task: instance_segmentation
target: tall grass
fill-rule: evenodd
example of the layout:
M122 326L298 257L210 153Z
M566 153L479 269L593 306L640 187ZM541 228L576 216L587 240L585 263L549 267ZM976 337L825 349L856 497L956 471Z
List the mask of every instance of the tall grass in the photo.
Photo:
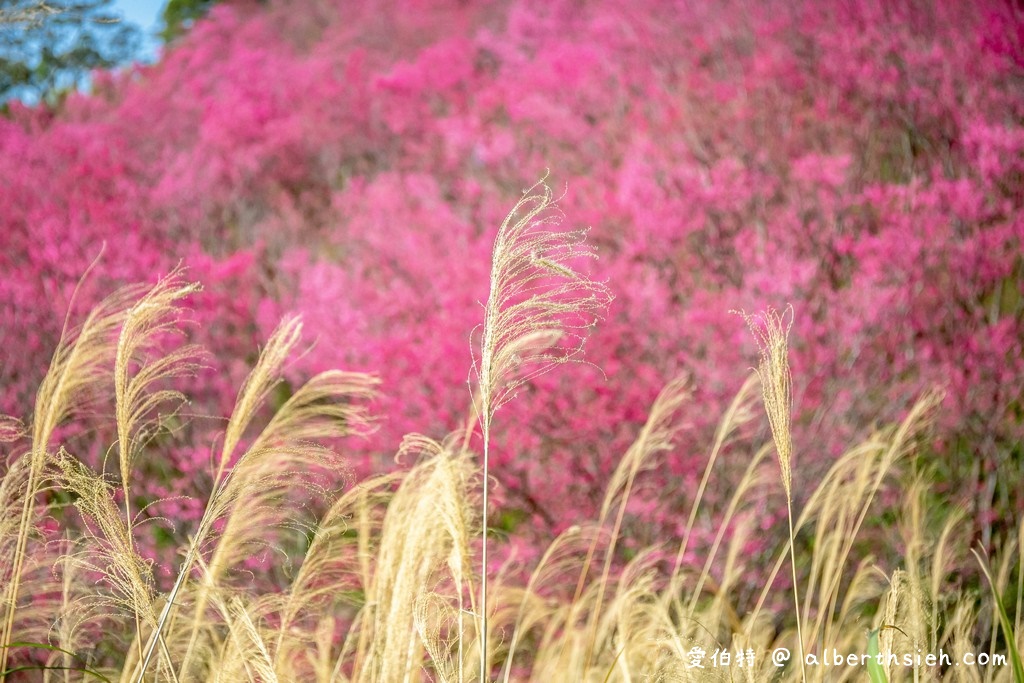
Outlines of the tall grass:
M487 570L488 485L492 422L496 411L514 396L517 388L558 364L574 359L582 352L587 333L612 297L607 287L591 280L574 267L580 259L595 258L595 251L585 244L585 231L557 231L548 226L558 226L560 216L555 209L551 189L542 181L527 191L502 223L494 243L490 276L490 291L484 313L478 364L474 358L477 381L475 408L483 439L483 478L480 610L481 628L480 680L490 680L487 639L488 625Z
M160 456L160 434L184 398L178 387L197 367L198 349L173 344L184 296L196 288L177 270L151 287L132 287L114 295L63 337L41 386L29 429L13 418L0 419L0 437L13 447L0 487L0 543L4 597L0 670L8 680L229 681L511 681L862 680L1020 681L1022 527L989 558L971 559L961 511L937 505L926 465L928 424L942 396L925 393L899 424L877 429L838 458L819 481L808 481L793 454L786 324L774 311L749 319L761 342L760 385L772 443L762 443L752 381L740 387L708 447L707 466L696 491L664 491L691 501L681 538L625 551L631 499L649 470L671 451L691 407L688 379L669 381L609 481L598 518L578 521L548 545L535 566L487 571L487 481L492 419L518 386L554 364L575 358L610 294L579 271L577 259L592 256L579 233L553 232L550 189L525 195L499 232L467 426L442 438L409 434L397 450L404 469L348 485L344 458L325 444L341 444L372 429L377 380L368 374L332 371L313 377L267 418L260 418L301 338L301 320L286 318L264 346L238 396L210 465L211 486L201 519L173 552L152 562L139 553L147 531L131 503L142 461ZM997 652L1011 655L1005 667L857 665L805 666L804 656L861 654L876 650L881 654ZM70 421L111 436L116 466L87 462L57 436ZM113 414L107 427L83 411L101 391L113 396ZM764 532L758 522L773 506L786 510L788 529ZM704 492L719 477L732 492L720 506L708 506ZM774 665L768 654L784 647L801 659ZM275 549L266 565L251 562L255 549ZM482 454L473 452L473 416L482 433ZM174 583L161 590L156 569L170 570ZM697 526L712 530L708 542L695 540ZM317 501L315 520L299 503Z
M756 372L761 384L763 402L779 462L781 479L786 499L794 602L800 666L803 679L807 678L799 596L793 524L792 488L793 446L790 426L792 417L791 375L788 360L788 337L793 321L793 308L788 308L782 315L770 308L758 319L742 314L759 345L760 359ZM789 321L784 320L788 313Z

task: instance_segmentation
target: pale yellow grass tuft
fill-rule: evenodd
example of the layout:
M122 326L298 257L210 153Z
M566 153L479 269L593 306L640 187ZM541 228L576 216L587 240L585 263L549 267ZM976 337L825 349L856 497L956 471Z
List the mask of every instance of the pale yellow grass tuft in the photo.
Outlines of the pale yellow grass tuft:
M474 404L483 439L483 478L480 618L480 680L489 680L488 660L487 540L490 431L495 410L514 396L517 388L559 364L575 359L582 353L587 334L613 298L608 288L602 283L593 281L575 267L578 260L597 258L594 248L585 243L586 230L562 231L553 230L561 221L551 190L543 180L527 190L500 226L493 248L489 285L490 289L484 313L479 354L474 353L473 366L477 379Z
M429 636L428 647L438 653L446 646L427 620L426 605L444 603L442 585L448 580L449 600L456 602L450 614L460 615L468 550L466 543L472 532L472 505L468 494L474 481L472 461L467 453L455 448L456 437L442 443L416 435L406 439L401 450L402 454L419 454L420 462L404 477L401 485L390 502L384 519L374 573L366 592L367 601L361 618L363 627L371 630L369 651L355 679L359 681L406 681L420 669L424 644L419 635ZM461 660L451 664L447 657L437 663L441 670L461 669Z
M175 601L185 599L193 613L186 651L180 666L181 676L190 672L196 648L211 636L206 625L206 607L223 580L226 572L250 555L254 546L265 545L269 530L279 528L292 514L281 514L291 492L306 486L316 497L321 494L314 478L317 471L338 471L342 464L334 452L308 440L369 432L372 424L365 403L375 395L378 379L361 373L326 372L299 388L241 454L233 456L257 412L281 378L284 364L301 337L301 322L296 318L285 318L272 335L240 391L227 427L214 476L214 487L157 627L158 634L164 628ZM215 535L216 539L199 583L187 587L185 582L201 552ZM151 637L148 650L151 654L155 642ZM219 533L214 533L215 524L223 525Z
M0 643L12 642L15 614L19 609L19 601L30 532L36 525L37 497L40 492L53 432L75 409L85 407L95 396L96 391L110 376L109 370L116 346L116 333L123 323L126 310L146 291L142 286L120 291L104 300L90 312L81 326L69 330L66 324L47 371L37 391L31 430L31 446L25 461L16 467L12 466L4 477L15 477L19 486L14 487L14 478L7 487L6 500L0 502L8 507L21 505L17 521L0 540L0 548L9 544L11 562L0 566L0 584L3 588L2 600L3 620L0 624ZM0 647L0 671L6 667L9 649ZM5 434L10 435L18 428L10 420L5 419Z
M790 536L790 544L794 602L796 610L799 652L802 677L806 680L804 639L801 624L793 523L792 498L792 471L793 449L790 426L792 409L791 376L788 358L788 335L793 323L793 308L788 306L781 315L772 307L756 317L740 312L758 343L760 354L760 361L756 371L761 383L763 403L769 422L778 457L781 477L786 497Z
M760 359L756 372L760 380L764 405L777 451L783 484L787 498L792 500L792 462L793 450L790 426L792 409L791 376L788 358L788 336L793 323L793 310L790 305L781 313L770 307L763 313L753 316L740 312L758 343Z

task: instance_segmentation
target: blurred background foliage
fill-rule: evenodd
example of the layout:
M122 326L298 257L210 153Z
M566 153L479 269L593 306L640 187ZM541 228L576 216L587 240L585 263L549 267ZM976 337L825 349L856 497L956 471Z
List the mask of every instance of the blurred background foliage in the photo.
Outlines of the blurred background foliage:
M589 225L602 257L591 268L619 297L589 343L591 367L544 378L500 416L495 458L501 524L526 557L536 550L528 536L556 533L599 506L606 482L663 383L683 370L693 377L693 406L680 445L641 478L624 526L635 548L675 533L703 466L716 421L747 373L754 350L733 310L793 304L795 497L871 425L899 420L922 392L937 385L947 392L927 453L942 505L966 507L972 538L994 547L1024 509L1022 468L1024 339L1024 26L1019 9L1006 2L640 2L385 0L364 3L171 1L163 12L165 49L157 63L118 69L132 63L138 30L114 18L111 2L9 2L3 6L3 115L0 130L0 409L26 416L79 279L102 250L103 255L73 302L72 320L120 283L151 280L183 260L207 289L193 299L194 337L212 350L210 370L193 397L195 418L161 444L163 464L140 495L170 499L203 477L219 424L199 416L224 413L260 342L288 311L303 314L312 348L289 370L293 384L321 369L340 367L383 373L382 428L351 456L360 475L388 468L402 435L415 429L439 438L465 418L469 333L479 321L491 239L508 206L549 167L569 225ZM767 496L756 509L757 525L771 529L782 508ZM180 500L167 516L187 520L197 512ZM709 494L710 509L728 497L730 483ZM103 435L84 435L97 458L104 448ZM740 451L724 461L737 472L747 463ZM694 538L712 539L716 527L708 520Z

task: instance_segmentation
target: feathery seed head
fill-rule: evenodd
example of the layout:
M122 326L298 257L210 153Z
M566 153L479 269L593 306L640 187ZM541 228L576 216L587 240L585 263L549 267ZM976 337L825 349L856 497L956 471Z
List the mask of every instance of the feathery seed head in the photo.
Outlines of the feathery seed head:
M792 409L791 376L788 360L788 335L793 323L793 306L788 306L781 313L770 307L764 312L755 316L749 315L743 311L733 311L743 317L759 346L760 360L756 371L761 383L763 400L779 459L782 479L787 498L791 500L792 442L790 427Z
M575 266L579 259L597 257L594 248L585 242L586 230L564 231L553 230L561 221L551 190L542 180L526 191L501 225L493 248L489 298L486 305L479 354L474 353L474 370L478 381L480 421L489 421L495 410L512 397L519 386L550 369L553 365L571 360L582 352L587 333L613 298L605 284L591 280Z

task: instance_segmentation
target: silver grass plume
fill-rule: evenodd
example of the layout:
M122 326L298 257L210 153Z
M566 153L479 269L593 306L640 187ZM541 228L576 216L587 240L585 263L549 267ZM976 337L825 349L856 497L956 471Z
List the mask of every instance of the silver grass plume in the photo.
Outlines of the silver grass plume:
M791 375L788 359L788 335L793 323L793 310L790 305L781 313L770 307L761 315L751 316L742 311L738 312L744 319L758 344L760 355L759 364L756 371L761 383L763 401L777 452L783 484L788 501L792 501L792 458L793 450L790 426L792 410Z
M240 455L233 456L258 410L281 379L284 365L301 336L301 320L287 316L273 333L239 393L226 430L214 480L214 488L156 626L155 634L150 637L139 678L140 682L156 645L155 638L167 625L173 605L186 590L185 583L194 566L202 560L203 550L215 535L216 541L197 586L193 584L193 619L180 671L186 676L203 627L202 618L224 572L240 560L253 543L265 538L268 529L280 525L282 517L280 503L289 491L300 485L321 493L305 473L336 470L342 465L336 453L316 444L316 440L369 433L373 423L365 404L376 395L377 379L369 374L332 371L320 373L298 389ZM213 530L218 523L223 527L218 533Z
M482 552L480 616L481 659L480 679L487 680L487 519L490 427L495 411L514 396L519 387L558 364L575 359L581 354L587 335L613 297L605 284L593 281L575 268L577 260L596 258L595 248L585 242L586 230L562 231L552 229L560 224L562 215L555 207L551 190L542 180L526 191L502 223L493 246L489 296L486 304L479 354L474 353L473 367L477 379L475 406L483 437Z
M795 606L796 611L799 652L802 679L806 681L807 677L804 661L804 639L802 629L796 566L792 503L792 461L793 451L791 431L792 400L791 385L792 381L788 359L788 335L794 320L793 308L789 306L781 313L770 307L756 318L740 311L759 346L760 360L756 372L760 380L764 406L769 422L778 457L782 481L786 497L790 537L789 541Z
M145 290L141 285L120 290L97 305L78 328L68 329L66 322L48 369L37 391L31 429L31 450L19 458L19 467L11 466L5 478L11 478L7 487L8 493L0 503L6 508L20 504L21 510L16 527L0 530L0 550L13 559L6 568L0 567L0 605L5 610L0 630L0 644L11 642L29 534L32 528L37 496L41 489L45 469L50 458L49 447L52 436L58 425L94 397L95 389L109 377L109 369L116 346L116 332L123 322L126 311ZM14 437L19 429L18 425L6 418L4 434ZM0 670L5 670L9 649L4 647L0 649ZM13 477L18 477L18 485L15 490Z

